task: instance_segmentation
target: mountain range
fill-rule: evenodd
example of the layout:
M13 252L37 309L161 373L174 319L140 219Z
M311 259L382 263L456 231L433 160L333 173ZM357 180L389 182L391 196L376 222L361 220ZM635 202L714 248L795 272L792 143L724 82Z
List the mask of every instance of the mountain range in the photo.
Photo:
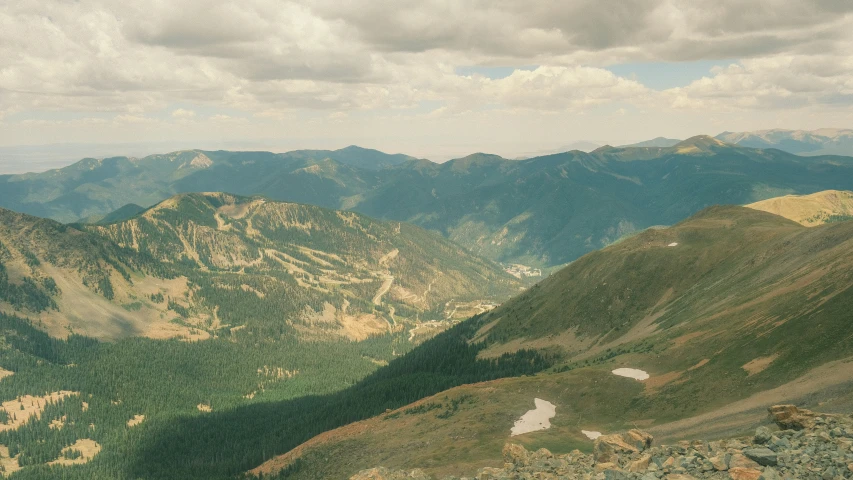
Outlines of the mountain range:
M262 195L273 200L290 201L360 212L377 218L412 223L441 234L477 254L498 262L544 267L564 264L651 225L670 225L712 204L747 204L785 194L807 194L826 189L853 189L853 158L836 156L802 157L774 149L761 150L733 145L702 135L668 147L602 147L589 153L574 151L522 160L508 160L495 155L475 154L441 164L352 147L337 151L298 151L289 153L188 151L142 158L87 159L68 167L38 174L0 176L0 207L70 223L85 217L99 218L130 203L147 206L181 192L225 191L241 195Z
M369 467L423 468L433 475L460 474L500 464L503 444L510 438L530 449L591 450L589 435L642 427L661 439L726 437L754 429L768 403L791 402L832 411L853 409L853 345L847 313L853 305L851 157L794 155L777 149L753 149L701 135L669 146L609 147L516 160L480 153L442 164L352 147L338 151L300 151L286 153L189 151L143 158L88 159L62 170L1 178L0 201L31 213L0 209L0 461L1 470L23 480L57 477L111 479L238 478L247 473L276 478L344 478ZM544 406L553 410L548 428L512 431ZM69 223L31 215L36 211Z
M810 131L802 130L792 130L776 129L747 132L723 132L715 137L726 142L754 148L774 148L802 155L853 155L853 129L835 129L825 128Z
M724 142L751 148L765 149L770 148L782 150L791 153L808 156L821 155L842 155L849 156L853 155L853 129L834 129L827 128L809 131L778 129L738 132L722 132L714 137ZM658 137L654 139L628 145L624 147L672 147L681 140Z

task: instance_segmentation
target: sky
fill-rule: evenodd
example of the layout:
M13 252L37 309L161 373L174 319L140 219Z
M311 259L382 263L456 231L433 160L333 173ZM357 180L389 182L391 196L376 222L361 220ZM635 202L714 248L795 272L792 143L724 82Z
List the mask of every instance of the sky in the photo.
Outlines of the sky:
M0 3L0 158L28 162L33 170L87 156L132 155L195 148L253 149L279 151L300 148L339 148L352 144L442 161L480 150L512 157L556 150L580 142L620 145L656 137L683 138L699 134L779 128L802 129L849 128L853 122L853 3L848 0L455 0L267 0L215 1L18 0Z

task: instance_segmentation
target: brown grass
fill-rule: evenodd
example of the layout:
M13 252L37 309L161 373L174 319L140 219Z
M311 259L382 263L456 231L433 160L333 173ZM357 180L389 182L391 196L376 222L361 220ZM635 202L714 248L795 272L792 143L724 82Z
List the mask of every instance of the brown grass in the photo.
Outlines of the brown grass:
M75 465L84 464L91 460L96 455L100 452L102 448L100 444L90 439L79 439L73 444L62 449L59 458L48 463L48 465ZM76 451L81 454L79 457L72 459L65 458L64 455L70 451Z
M59 391L43 396L35 396L27 395L11 400L2 403L2 409L6 411L8 418L7 422L0 425L0 431L4 431L15 430L28 422L32 417L39 418L48 404L54 404L59 402L70 396L78 396L80 392L64 391Z
M18 462L18 458L20 454L14 457L10 457L9 447L0 444L0 473L4 476L8 476L13 473L20 470L21 468Z
M145 419L145 415L136 414L133 418L128 420L126 424L128 428L141 424Z
M832 190L828 190L808 195L788 195L757 202L746 206L750 208L775 214L789 219L808 227L823 225L832 215L853 215L853 192Z

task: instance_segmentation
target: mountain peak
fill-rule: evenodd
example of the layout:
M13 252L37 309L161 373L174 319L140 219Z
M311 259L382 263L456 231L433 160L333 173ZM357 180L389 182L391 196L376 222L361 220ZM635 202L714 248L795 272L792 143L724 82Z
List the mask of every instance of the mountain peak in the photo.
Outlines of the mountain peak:
M717 147L722 147L727 145L726 143L713 137L706 135L698 135L689 138L674 145L673 147L676 151L676 153L684 154L695 153L708 153L713 151Z

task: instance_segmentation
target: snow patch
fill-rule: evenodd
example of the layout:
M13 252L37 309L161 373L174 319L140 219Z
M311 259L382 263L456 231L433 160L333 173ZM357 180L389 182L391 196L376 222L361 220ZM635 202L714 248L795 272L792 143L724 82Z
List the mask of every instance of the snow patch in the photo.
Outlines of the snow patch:
M530 432L549 429L551 425L549 420L555 416L555 405L545 400L535 398L534 403L536 407L534 410L530 410L520 417L515 423L511 430L511 436L515 436Z
M593 431L581 430L581 434L582 433L588 438L592 440L594 440L602 436L602 433L597 431Z
M642 381L647 379L651 376L646 372L638 369L628 368L619 368L612 371L612 373L616 375L636 379L634 380Z

